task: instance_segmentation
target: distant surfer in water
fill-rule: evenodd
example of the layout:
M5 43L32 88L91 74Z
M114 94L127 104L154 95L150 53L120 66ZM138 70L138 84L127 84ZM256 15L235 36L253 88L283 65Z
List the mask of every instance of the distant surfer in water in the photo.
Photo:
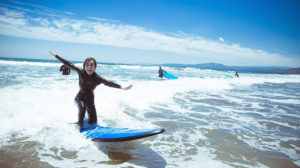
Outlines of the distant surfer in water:
M60 72L61 71L63 75L69 75L70 73L70 67L69 69L66 65L62 65L60 68Z
M239 78L239 75L237 71L235 71L235 77Z
M88 116L88 120L89 124L93 124L97 123L97 116L95 107L94 102L94 95L93 91L96 87L98 85L102 83L106 85L107 86L127 90L132 88L132 85L126 86L128 87L123 87L120 85L113 82L109 81L104 78L100 76L95 72L97 65L97 63L95 59L90 57L85 60L83 65L83 69L77 67L68 61L53 53L49 50L49 53L64 64L67 67L77 72L79 77L79 82L80 90L75 98L75 102L77 103L79 111L78 116L78 123L77 123L80 129L82 128L83 124L84 117L87 110Z
M167 72L165 71L161 68L161 65L159 68L158 74L159 72L159 77L162 78L163 78L163 72Z

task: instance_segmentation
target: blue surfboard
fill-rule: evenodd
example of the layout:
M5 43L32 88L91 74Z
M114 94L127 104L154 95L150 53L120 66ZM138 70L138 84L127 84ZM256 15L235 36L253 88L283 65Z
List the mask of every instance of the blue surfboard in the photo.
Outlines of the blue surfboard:
M233 78L233 76L228 75L224 75L224 76L229 78Z
M82 134L93 141L100 142L117 142L133 140L142 138L159 134L164 132L165 131L163 128L151 129L139 129L119 128L105 127L95 124L94 125L84 124L84 126L80 131Z
M163 72L163 77L167 78L168 79L178 79L178 77L164 71Z

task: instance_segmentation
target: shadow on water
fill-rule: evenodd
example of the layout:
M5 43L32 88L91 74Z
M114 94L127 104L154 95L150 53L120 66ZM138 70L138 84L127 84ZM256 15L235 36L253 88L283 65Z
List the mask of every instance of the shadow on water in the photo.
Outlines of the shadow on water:
M8 141L6 145L0 147L0 168L17 168L21 167L32 168L36 168L40 167L45 168L54 168L53 166L48 163L44 161L41 161L36 150L39 148L42 148L42 145L37 142L28 140L28 137L23 137L19 138L14 138Z
M156 152L152 150L149 146L142 144L138 141L127 141L125 142L95 142L98 148L99 149L106 154L107 154L110 160L108 161L103 161L99 162L99 164L103 164L116 165L122 164L126 162L139 166L141 166L149 168L155 167L156 168L165 168L166 166L166 160L160 155Z

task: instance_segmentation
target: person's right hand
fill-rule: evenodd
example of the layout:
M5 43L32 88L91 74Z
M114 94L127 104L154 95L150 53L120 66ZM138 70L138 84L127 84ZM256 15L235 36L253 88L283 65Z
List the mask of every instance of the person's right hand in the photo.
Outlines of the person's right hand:
M52 53L49 49L48 51L51 55L55 57L57 55L53 53Z

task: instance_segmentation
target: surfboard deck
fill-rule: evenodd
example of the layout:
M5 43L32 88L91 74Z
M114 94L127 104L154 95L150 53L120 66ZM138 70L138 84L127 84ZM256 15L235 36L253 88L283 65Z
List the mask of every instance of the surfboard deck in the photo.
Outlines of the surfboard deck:
M178 79L178 77L164 71L163 72L163 77L167 78L168 79Z
M83 128L80 131L82 134L93 141L100 142L117 142L133 140L147 137L159 134L164 132L165 131L163 128L151 129L140 129L120 128L104 127L96 124L92 125L85 124Z

